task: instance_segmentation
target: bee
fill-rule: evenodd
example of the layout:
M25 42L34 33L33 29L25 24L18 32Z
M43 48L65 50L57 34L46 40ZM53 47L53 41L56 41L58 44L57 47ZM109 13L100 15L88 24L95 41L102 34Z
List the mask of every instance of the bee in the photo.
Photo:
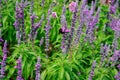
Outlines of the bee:
M59 33L63 34L71 32L70 31L70 29L68 29L64 27L63 27L59 29Z

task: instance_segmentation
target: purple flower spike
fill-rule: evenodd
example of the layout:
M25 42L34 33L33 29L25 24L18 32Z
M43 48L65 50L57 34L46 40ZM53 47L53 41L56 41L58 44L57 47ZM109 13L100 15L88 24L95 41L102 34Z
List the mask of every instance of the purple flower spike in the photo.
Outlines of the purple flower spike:
M110 6L110 14L115 14L116 10L117 9L113 6Z
M5 41L3 49L3 53L1 65L1 69L0 72L1 70L0 74L1 72L0 77L2 80L5 76L5 72L6 62L8 52L7 47L7 41Z
M42 7L44 7L45 0L42 0L42 4L41 2Z
M51 18L50 17L52 10L51 9L51 5L48 11L47 22L45 29L45 51L48 52L49 50L49 38L51 26L50 25Z
M88 80L92 80L93 76L94 76L94 72L96 65L96 61L94 60L92 65L92 69L89 76Z
M104 44L106 45L101 44L100 55L101 53L101 61L100 65L102 65L110 50L110 45Z
M40 41L39 46L43 45L44 41L44 37L42 37Z
M67 51L70 49L73 38L74 33L75 29L76 22L77 18L78 8L78 1L74 2L76 3L75 6L75 10L72 17L71 26L70 33L68 39Z
M110 27L115 31L120 31L120 19L114 18L113 17L110 23Z
M96 7L97 0L95 0L95 2L92 1L91 6L90 14L93 15L94 13L94 11Z
M41 68L40 61L40 57L38 57L36 67L35 65L36 69L36 76L35 80L40 80L40 66Z
M120 50L115 50L114 53L110 59L112 61L112 65L111 66L113 67L119 59L120 57Z
M67 48L66 42L67 38L67 35L69 34L65 33L64 29L65 31L67 28L67 23L65 14L66 10L66 6L64 5L62 9L61 22L62 29L61 27L59 31L62 35L62 37L61 48L63 53L66 54Z
M120 70L114 78L117 80L120 80Z
M34 19L38 17L34 15L31 15L31 24L32 22L31 26L32 25L30 34L30 38L32 41L36 39L37 35L37 29L42 26L43 18L44 20L44 15L42 15L41 19L38 23L34 23ZM35 37L35 35L36 35L36 36Z
M114 1L116 0L111 0L110 10L110 14L116 14L116 11L118 7L118 2L119 4L118 0Z
M120 63L117 67L120 69Z
M23 80L22 75L22 60L21 55L17 61L17 66L16 67L18 70L17 75L18 73L17 78L16 80Z

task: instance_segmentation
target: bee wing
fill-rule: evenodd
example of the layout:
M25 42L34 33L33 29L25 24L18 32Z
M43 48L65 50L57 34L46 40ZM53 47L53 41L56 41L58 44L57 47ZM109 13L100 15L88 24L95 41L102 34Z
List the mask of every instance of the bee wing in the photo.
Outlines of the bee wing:
M70 32L70 29L66 29L65 31L66 33Z

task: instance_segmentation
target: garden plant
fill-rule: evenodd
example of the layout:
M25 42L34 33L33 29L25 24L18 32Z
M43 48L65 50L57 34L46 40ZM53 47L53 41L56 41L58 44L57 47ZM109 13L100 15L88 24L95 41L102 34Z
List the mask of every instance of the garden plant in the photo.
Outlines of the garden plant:
M120 0L0 0L0 80L120 80L120 22Z

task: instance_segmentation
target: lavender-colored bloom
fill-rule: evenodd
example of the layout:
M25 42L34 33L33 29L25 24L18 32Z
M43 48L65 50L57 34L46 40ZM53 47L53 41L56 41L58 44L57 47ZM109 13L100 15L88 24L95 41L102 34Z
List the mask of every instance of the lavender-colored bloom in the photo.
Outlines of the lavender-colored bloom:
M62 32L62 37L61 48L63 53L64 53L65 55L66 51L67 46L66 45L67 33L65 33L65 31L67 28L67 24L65 14L66 10L66 6L64 4L62 11L61 20L61 24L62 28L60 30L61 34Z
M51 5L49 10L48 10L47 23L45 29L46 33L45 34L45 51L49 51L49 35L51 27L50 24L51 18L50 20L50 15L52 11L51 10Z
M75 26L77 17L78 7L78 2L77 0L75 10L73 14L72 19L71 25L70 34L68 38L67 51L68 51L71 45L72 40L73 38Z
M114 66L120 57L120 50L115 50L114 53L110 59L110 61L112 61L113 62L111 66Z
M76 11L77 3L72 1L69 5L69 9L71 12L75 12Z
M115 31L120 31L120 19L114 18L113 17L110 23L110 27Z
M43 45L44 41L44 37L42 37L40 41L39 46Z
M120 69L120 64L116 67Z
M30 7L30 12L31 26L31 31L29 36L32 41L35 40L36 37L37 36L37 29L41 26L42 26L43 18L44 20L44 15L42 15L41 20L37 23L35 23L35 19L38 18L34 13L33 15L34 4L34 0L31 0ZM36 35L35 37L34 35L35 35Z
M35 80L40 80L40 66L41 68L40 61L40 57L38 57L36 67L35 65L36 69L36 75Z
M96 65L96 61L94 59L92 66L92 70L91 68L90 74L88 80L92 80L93 76L94 76L94 72Z
M110 45L104 44L106 45L101 44L100 55L101 53L101 61L100 65L102 65L110 50Z
M5 41L3 49L3 53L1 65L1 71L0 69L1 73L0 71L0 77L1 79L5 77L5 73L6 61L8 52L7 47L7 41Z
M81 8L84 9L87 3L87 0L82 0L82 3Z
M21 37L22 35L23 41L26 41L26 35L25 31L24 18L24 8L25 6L24 1L21 1L20 6L20 13L18 13L22 16L20 17L21 19L21 25L22 29L21 27L22 31L21 29L22 32Z
M53 18L57 18L57 13L56 12L52 12L52 16Z
M112 45L112 47L114 51L117 50L118 46L118 41L117 41L119 37L120 33L120 32L116 31L114 33L114 39Z
M117 80L120 80L120 73L119 71L115 77L113 77Z
M90 41L88 42L92 43L94 39L94 31L96 24L97 23L99 18L100 8L98 8L98 9L95 16L94 16L90 14L86 15L85 18L86 19L88 19L84 22L86 22L86 34L85 41Z
M118 0L116 0L116 2L113 0L111 1L110 10L110 14L116 14L116 11L118 7L118 2L119 4Z
M116 10L117 9L113 6L110 6L110 14L115 14Z
M93 15L96 7L97 0L95 0L95 4L92 0L91 7L90 14Z
M113 56L111 58L112 61L117 61L120 57L120 50L115 50Z
M42 3L41 4L43 8L44 4L45 0L42 0Z
M78 44L78 43L80 39L80 37L82 33L82 29L84 25L84 9L86 5L86 1L84 0L83 0L81 6L80 12L80 16L78 28L76 33L75 44L75 45Z
M21 44L19 43L21 39L22 38L23 41L26 41L26 37L24 23L24 10L25 4L23 0L20 2L22 3L18 3L18 0L16 2L16 21L14 23L15 28L17 32L16 31L16 36L18 36L18 35L22 37L20 37L16 37L18 41L18 44ZM19 40L19 38L20 38L20 39Z
M18 0L16 2L16 20L13 25L14 25L16 30L19 31L20 30L19 21L19 7Z
M43 14L39 22L34 25L34 29L35 31L42 26L42 23L44 18L44 14Z
M34 15L33 15L29 18L31 18L31 24L32 22L31 26L32 25L31 29L30 38L31 40L35 40L37 36L37 29L42 26L43 18L44 20L44 15L42 15L41 19L38 23L34 23L34 19L38 17ZM35 35L36 35L36 36L35 37Z
M17 76L16 80L23 80L22 75L22 60L21 55L17 61L17 65L16 68L18 69Z

